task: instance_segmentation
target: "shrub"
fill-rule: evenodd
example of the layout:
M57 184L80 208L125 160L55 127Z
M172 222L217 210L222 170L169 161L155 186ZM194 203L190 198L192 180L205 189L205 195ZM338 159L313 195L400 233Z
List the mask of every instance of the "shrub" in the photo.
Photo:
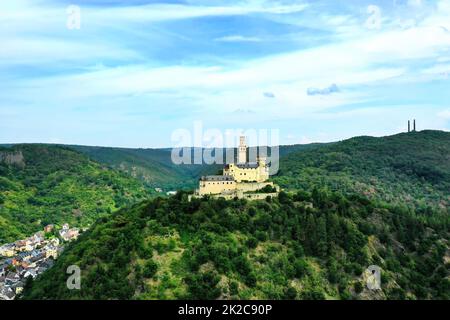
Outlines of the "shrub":
M152 278L156 273L158 269L158 267L156 263L152 260L149 260L144 266L142 273L145 278Z

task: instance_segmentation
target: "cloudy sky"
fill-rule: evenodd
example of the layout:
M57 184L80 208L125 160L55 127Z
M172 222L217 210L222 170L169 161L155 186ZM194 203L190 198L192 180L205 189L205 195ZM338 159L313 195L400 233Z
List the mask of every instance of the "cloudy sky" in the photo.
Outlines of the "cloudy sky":
M174 0L170 1L120 0L16 0L0 2L0 143L37 142L136 147L173 146L172 133L179 129L193 130L194 124L200 120L204 129L278 129L282 144L334 141L358 135L382 136L406 130L407 120L416 118L418 129L450 130L450 1L446 0L270 1L256 0Z

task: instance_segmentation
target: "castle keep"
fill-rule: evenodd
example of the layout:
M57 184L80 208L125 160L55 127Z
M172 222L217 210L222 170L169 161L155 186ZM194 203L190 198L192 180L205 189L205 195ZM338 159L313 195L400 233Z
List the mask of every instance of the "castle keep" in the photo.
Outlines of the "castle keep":
M256 163L249 163L247 160L247 146L245 141L245 137L240 137L240 143L238 150L237 163L226 164L223 169L223 174L206 176L201 177L199 183L199 187L195 192L194 196L212 195L214 197L222 197L229 199L236 197L240 198L257 199L263 199L267 197L276 195L279 190L279 187L268 181L269 177L269 170L264 157L258 157ZM262 188L271 189L271 192L261 192Z

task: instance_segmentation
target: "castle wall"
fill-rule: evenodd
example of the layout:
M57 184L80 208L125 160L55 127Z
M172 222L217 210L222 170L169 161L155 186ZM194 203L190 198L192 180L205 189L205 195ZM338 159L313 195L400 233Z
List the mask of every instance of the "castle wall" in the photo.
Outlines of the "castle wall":
M230 164L228 169L224 169L224 175L233 176L236 181L239 182L247 181L250 182L263 182L269 178L266 168L264 166L260 166L256 168L240 168L234 164Z
M255 182L251 183L237 183L236 189L245 192L253 192L261 189L268 185L273 186L273 183L271 182Z
M234 181L200 181L199 190L198 188L198 193L200 196L210 194L216 194L226 192L232 192L237 189L236 188L236 182Z
M220 198L224 198L226 200L231 200L235 198L251 200L263 200L267 198L268 197L275 197L279 194L277 193L255 193L249 194L241 193L237 192L239 193L229 194L219 194L211 195L212 198L216 198L216 199Z
M237 183L234 181L201 181L200 186L198 190L197 195L201 196L206 195L214 195L216 194L229 195L233 198L242 194L249 192L254 192L263 188L268 185L277 188L278 192L279 187L274 185L273 182L257 182L249 183L245 182L241 183Z

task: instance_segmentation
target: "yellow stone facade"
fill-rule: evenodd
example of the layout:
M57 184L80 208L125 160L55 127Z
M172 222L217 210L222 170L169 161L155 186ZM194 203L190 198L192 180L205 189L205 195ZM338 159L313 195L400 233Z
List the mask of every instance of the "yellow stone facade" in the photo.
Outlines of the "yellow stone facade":
M237 183L233 179L222 180L218 178L217 179L211 178L215 176L210 176L208 177L202 177L199 184L199 188L197 192L200 196L212 194L227 193L235 192ZM222 176L217 176L220 177Z
M223 171L223 175L205 176L202 177L199 182L199 189L196 190L195 195L197 196L210 195L222 195L230 197L236 196L241 197L246 192L253 192L261 189L268 185L274 187L273 182L267 182L269 176L269 172L265 158L258 158L256 163L247 163L247 147L245 144L245 137L241 137L238 152L238 163L234 163L225 165Z
M223 172L223 176L229 176L233 177L236 182L263 182L268 180L269 176L268 169L265 162L265 158L259 158L257 164L230 164L225 166Z

